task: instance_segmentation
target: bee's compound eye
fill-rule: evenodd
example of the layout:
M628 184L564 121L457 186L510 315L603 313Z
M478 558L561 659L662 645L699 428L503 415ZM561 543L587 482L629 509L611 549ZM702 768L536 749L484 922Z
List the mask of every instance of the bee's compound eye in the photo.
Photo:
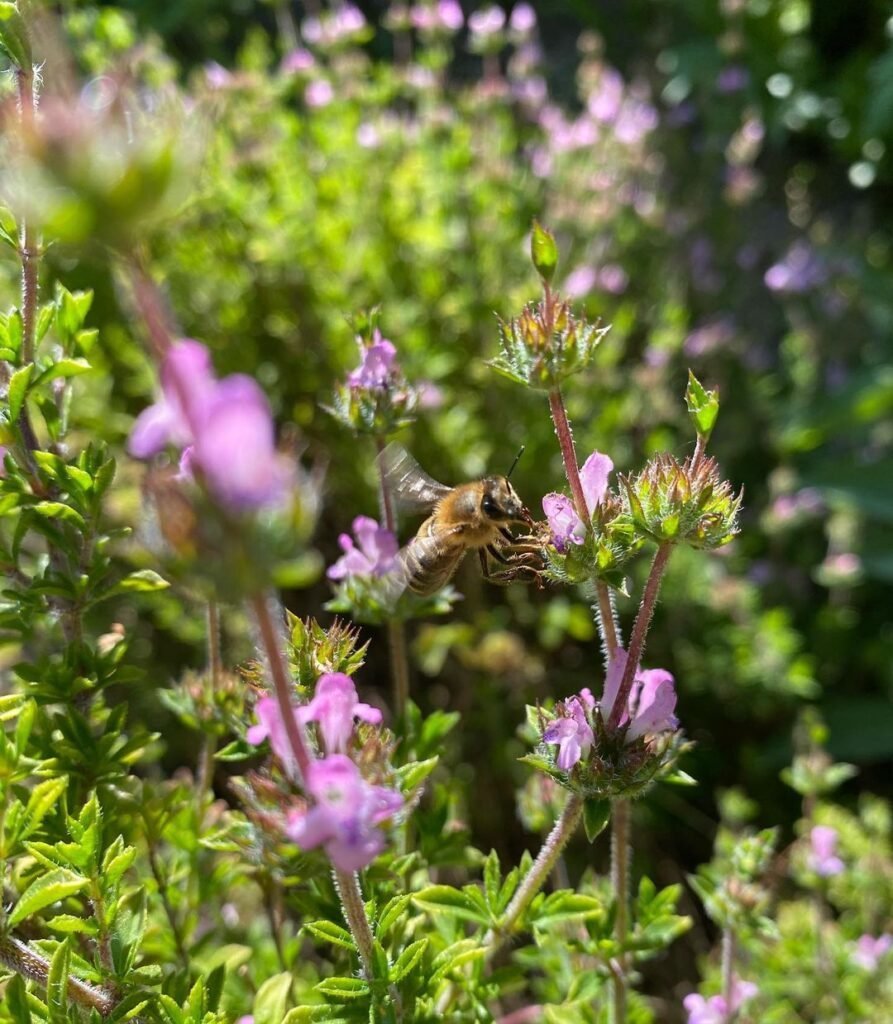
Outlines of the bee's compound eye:
M496 518L500 516L500 508L494 499L490 495L485 495L481 504L481 510L483 514L490 518Z

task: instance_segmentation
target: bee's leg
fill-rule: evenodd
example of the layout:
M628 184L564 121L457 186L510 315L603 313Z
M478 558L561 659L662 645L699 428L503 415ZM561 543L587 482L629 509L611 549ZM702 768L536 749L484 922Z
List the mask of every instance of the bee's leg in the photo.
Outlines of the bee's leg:
M478 548L478 552L481 568L482 575L486 579L490 578L489 564L485 552L484 548Z
M493 573L488 576L488 581L500 585L506 585L515 582L535 583L538 588L543 588L542 571L531 565L513 565L508 569Z
M487 546L486 550L496 561L506 565L510 565L511 561L503 555L500 551L493 543ZM484 554L483 549L479 549L482 561L485 562L486 558Z
M510 530L506 527L500 527L499 531L505 539L511 543L515 540Z

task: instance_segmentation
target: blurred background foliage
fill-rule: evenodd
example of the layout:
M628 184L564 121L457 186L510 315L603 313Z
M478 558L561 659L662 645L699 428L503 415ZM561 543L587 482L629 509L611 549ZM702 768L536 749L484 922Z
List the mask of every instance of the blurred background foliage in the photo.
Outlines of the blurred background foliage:
M177 109L181 192L146 240L146 256L185 332L210 344L220 372L257 372L283 424L294 424L310 458L327 467L325 510L315 543L323 559L296 581L288 605L325 622L330 589L321 572L355 514L376 514L373 449L336 424L323 407L358 357L347 316L380 304L384 333L396 343L407 377L435 384L442 398L399 437L433 475L449 484L507 468L521 443L528 447L513 479L531 509L563 479L546 401L498 377L484 362L497 353L497 316L514 316L537 289L524 244L533 215L555 229L563 255L558 277L577 304L612 325L591 372L568 383L566 397L581 457L598 447L626 472L660 449L684 455L692 445L682 400L687 369L722 392L722 412L711 446L731 482L746 488L741 537L714 557L679 551L669 570L645 661L671 669L680 683L680 719L697 745L685 766L702 784L685 792L661 786L641 807L637 855L664 884L710 856L718 790L737 784L759 804L758 819L790 830L799 808L778 775L791 756L791 726L803 702L817 702L830 728L830 752L861 769L842 792L853 802L864 788L890 796L888 765L893 751L893 629L889 613L893 573L893 299L888 208L893 180L893 16L881 0L603 0L539 3L539 29L487 38L409 35L382 3L360 4L368 25L302 54L300 5L249 0L61 4L60 33L81 96L102 107L126 94L160 119ZM465 597L451 617L414 625L415 695L421 705L463 711L454 763L476 844L511 858L535 843L506 794L526 780L519 729L525 704L597 684L602 672L588 603L581 592L487 587L470 561L456 582ZM80 421L119 443L153 388L153 377L105 252L57 245L47 255L47 278L97 290L88 325L99 328L98 372L80 386ZM190 656L200 665L201 615L184 616L179 595L117 613L135 637L129 656L150 671L144 692L126 695L165 737L169 770L192 760L191 742L152 696ZM373 643L359 683L388 700L385 637L369 628ZM138 469L134 466L119 515L138 515ZM620 601L626 631L635 607ZM60 72L46 65L49 94Z

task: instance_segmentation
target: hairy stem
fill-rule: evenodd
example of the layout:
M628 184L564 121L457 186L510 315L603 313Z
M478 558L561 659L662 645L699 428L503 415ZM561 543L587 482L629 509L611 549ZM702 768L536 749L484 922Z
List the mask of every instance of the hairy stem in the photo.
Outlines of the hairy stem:
M333 877L346 921L356 944L365 978L370 981L374 976L374 941L370 926L366 916L357 873L344 871L333 867Z
M700 464L704 457L706 448L706 439L702 435L698 435L696 442L695 450L693 455L691 469L692 473L696 472Z
M24 977L46 988L49 976L50 963L47 959L24 942L10 935L0 937L0 963ZM115 1007L117 1001L114 995L105 990L87 983L72 975L68 975L67 992L69 1000L79 1006L88 1010L95 1009L103 1016L109 1015Z
M583 523L589 523L590 513L587 507L579 473L572 432L566 413L560 389L557 385L549 392L550 409L556 434L558 439L575 510Z
M598 603L597 610L597 619L606 657L608 664L614 657L620 644L615 613L611 591L608 585L602 581L596 581L596 591Z
M734 1020L735 1012L733 1005L734 964L736 952L736 939L735 932L729 925L723 929L721 952L721 976L722 994L725 1004L724 1023L729 1024Z
M402 620L392 619L387 622L387 633L392 684L394 709L397 717L402 717L405 713L410 691L410 674L406 640L405 624ZM380 457L378 461L379 475L379 496L381 515L387 530L396 535L396 515L393 498L386 480ZM383 436L376 436L376 447L379 457L384 450L385 444Z
M485 944L490 947L490 953L495 952L512 931L526 908L541 889L557 862L569 839L573 836L582 815L583 801L579 795L571 794L561 814L541 847L540 851L495 928L485 938Z
M256 595L250 599L250 606L258 628L261 646L265 654L281 718L300 778L305 779L313 759L307 744L303 730L296 721L292 701L294 686L289 674L281 645L281 639L270 608L271 600L263 595Z
M644 648L645 641L660 589L661 579L672 549L671 545L665 543L659 546L654 558L630 639L627 661L617 695L606 725L608 732L616 731L626 707L634 680Z
M22 268L22 359L24 364L33 363L35 352L36 318L38 300L39 244L37 233L29 217L21 221L20 249ZM20 120L23 131L30 134L35 118L35 86L33 69L19 68L16 73Z
M615 939L621 947L627 941L629 922L629 864L630 842L630 803L625 798L613 801L611 824L611 880L615 903ZM612 973L613 993L613 1024L624 1024L626 1019L627 981L626 971L627 961L625 953L621 952L618 957L618 969Z
M141 256L133 253L126 265L131 286L134 303L141 319L145 324L153 354L158 363L162 363L167 352L173 342L174 331L172 325L172 320L155 284L145 267Z

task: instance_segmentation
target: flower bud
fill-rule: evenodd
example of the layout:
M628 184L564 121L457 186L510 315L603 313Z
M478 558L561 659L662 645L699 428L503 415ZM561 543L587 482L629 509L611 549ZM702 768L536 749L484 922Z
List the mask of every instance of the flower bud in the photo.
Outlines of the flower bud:
M558 261L558 250L553 233L543 227L534 219L531 237L531 256L535 269L545 283L550 283L554 275Z

